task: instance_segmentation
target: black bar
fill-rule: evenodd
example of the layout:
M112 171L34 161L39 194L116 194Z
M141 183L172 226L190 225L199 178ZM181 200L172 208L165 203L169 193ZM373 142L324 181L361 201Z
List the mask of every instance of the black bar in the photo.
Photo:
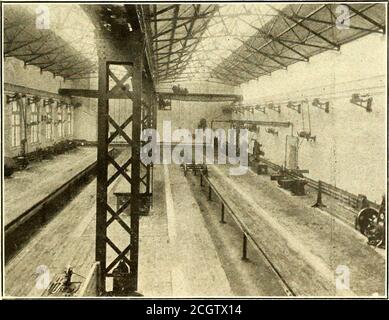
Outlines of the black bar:
M225 218L225 209L224 202L221 202L221 219L220 223L226 224L224 223L226 223Z
M132 156L131 177L132 181L131 188L131 228L132 232L131 237L131 243L130 260L131 264L130 269L131 279L130 288L133 292L137 290L138 274L139 234L139 220L140 198L140 167L141 165L140 152L141 140L140 142L141 133L142 113L141 111L142 105L141 101L142 89L143 53L142 55L143 39L139 41L139 46L134 48L136 58L134 59L133 76L133 86L134 90L133 107L132 138L133 143L132 148Z
M247 237L245 233L243 233L243 245L242 256L242 260L248 260L247 255Z
M98 139L97 162L97 179L96 228L96 261L100 262L101 270L100 276L101 278L99 282L101 286L98 291L105 292L106 248L106 228L107 214L106 210L107 194L107 182L108 152L108 121L107 121L109 110L107 95L108 85L107 62L105 58L99 55L99 75L98 86L99 90L98 107Z

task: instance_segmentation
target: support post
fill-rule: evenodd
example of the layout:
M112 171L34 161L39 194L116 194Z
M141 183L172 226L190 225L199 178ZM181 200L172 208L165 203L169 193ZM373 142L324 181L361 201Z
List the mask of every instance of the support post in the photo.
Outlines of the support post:
M245 233L243 233L243 238L242 255L242 259L243 261L247 261L248 260L247 253L247 237Z
M98 128L97 187L96 222L96 261L100 263L101 270L100 277L100 295L107 294L107 279L112 277L117 292L112 292L113 295L129 296L137 295L139 235L139 217L141 202L140 186L142 182L141 173L141 160L140 153L141 147L142 113L142 84L143 68L144 36L139 30L131 32L127 35L113 34L106 30L96 29L96 40L99 66L98 97ZM127 119L119 125L109 112L109 104L118 88L124 94L128 103L132 103L132 114L126 114ZM127 186L130 197L120 208L116 208L109 202L108 191L109 186L120 177ZM108 154L109 145L117 136L121 136L128 145L128 150L132 151L121 165ZM131 217L130 222L119 216L130 206ZM124 129L132 122L131 138ZM131 93L125 84L131 78L133 91ZM117 170L108 178L108 165ZM112 232L107 232L113 222L119 227ZM109 134L109 126L116 130ZM129 165L131 165L131 173L126 172ZM107 247L111 248L109 257L107 255ZM128 244L123 247L123 241ZM120 245L116 242L120 239Z
M221 219L220 223L224 224L226 223L225 218L225 206L223 202L221 202Z
M318 182L318 189L317 200L315 204L313 205L312 206L312 207L317 208L322 208L327 206L322 203L322 182L320 179Z
M130 267L131 277L130 288L133 292L137 290L138 272L138 261L139 239L139 219L140 197L140 179L141 161L140 157L141 141L142 106L141 100L142 96L142 83L143 61L143 41L141 41L135 49L135 55L133 69L133 83L134 95L133 102L132 139L133 143L132 147L131 180L131 227L132 235L131 233Z
M102 293L106 291L105 273L106 267L106 230L107 211L106 207L107 199L107 191L108 143L108 106L107 91L108 86L107 63L106 57L104 53L100 53L98 61L99 65L99 73L98 86L99 90L98 107L98 126L97 130L98 134L97 167L97 192L96 199L97 203L96 212L96 244L95 248L96 252L96 261L100 263L101 270L100 275L100 289Z

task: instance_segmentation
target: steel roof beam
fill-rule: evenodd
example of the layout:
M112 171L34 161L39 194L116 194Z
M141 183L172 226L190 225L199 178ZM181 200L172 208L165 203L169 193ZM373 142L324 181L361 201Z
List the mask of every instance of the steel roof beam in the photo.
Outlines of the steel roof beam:
M167 29L156 34L152 37L153 40L172 31L174 29L172 28L168 29ZM175 28L176 29L180 28L185 26L191 22L191 20L189 20L185 22L180 24L177 24ZM169 21L173 20L170 17ZM154 40L153 42L155 42Z
M286 65L278 60L270 56L269 54L262 51L248 44L243 41L238 39L243 45L252 50L253 50L258 53L264 56L280 65L285 69L287 68L287 65Z
M184 41L183 47L184 49L180 54L178 60L178 64L181 64L182 60L184 55L183 54L185 51L187 44L188 40L192 34L192 32L195 22L196 22L198 13L200 9L201 4L196 4L198 5L193 5L194 7L194 17L191 21L191 23L188 30L186 30L187 32L187 36L185 40Z
M210 17L206 20L201 28L196 32L201 36L205 31L211 19L215 13L218 8L218 5L215 5L212 10L211 13ZM197 40L195 45L192 51L189 55L186 61L184 62L182 67L185 68L190 60L197 47L200 42L200 40Z
M279 38L294 28L297 24L296 23L292 26L289 26L288 24L288 28L279 34L278 33L277 38ZM308 16L312 16L313 15L321 10L327 6L325 5L323 5L311 12ZM277 19L278 15L275 15L274 21L268 34L270 34L270 33L277 21ZM263 44L259 49L255 49L255 50L259 50L271 44L272 41L267 41L267 43ZM333 50L333 48L324 48L327 49ZM286 69L286 65L282 68ZM313 45L306 45L309 46L315 46ZM240 39L237 39L243 43ZM300 5L300 9L302 6L303 5ZM282 40L285 42L285 41L283 38ZM219 64L219 65L220 66L222 63ZM276 63L279 64L279 62Z
M167 7L158 11L155 13L151 14L149 18L153 18L151 17L157 16L173 9L177 6L175 5L171 5Z
M32 62L49 54L51 54L57 51L62 48L68 46L66 45L62 45L62 46L55 48L47 52L43 53L40 53L38 52L30 55L36 55L36 57L34 57L25 61L23 61L27 64Z
M249 57L245 57L237 54L235 52L235 56L236 55L242 59L244 60L240 60L241 62L246 64L253 65L265 72L268 76L269 75L272 73L267 70L263 68L266 67L260 64L250 60Z
M262 30L247 22L240 18L238 19L242 21L245 23L262 35L264 37L274 41L280 44L285 47L291 51L295 53L304 59L303 61L308 62L309 60L309 58L301 53L295 49L285 44L280 40L276 37L272 35L262 31ZM300 61L301 61L301 59L297 60ZM293 28L290 29L293 30ZM275 51L274 48L273 51Z
M151 19L148 21L153 22L157 22L170 21L173 19L169 18L159 18L155 19ZM196 17L196 19L201 19L210 17L209 16L210 12L205 13L199 14ZM177 20L180 21L185 20L189 20L186 22L190 22L193 18L193 16L189 16L185 17L177 17ZM200 6L199 4L198 6Z
M168 62L167 66L166 73L167 74L169 67L169 66L171 55L173 45L173 41L175 33L176 30L175 30L177 23L177 22L176 18L178 17L179 9L179 5L175 5L174 12L173 20L172 25L173 26L172 29L170 37L170 42L168 58Z
M376 29L378 30L372 29L370 29L354 26L355 25L352 25L348 26L348 28L356 30L365 31L373 33L380 33L384 34L385 32L380 28ZM307 18L305 19L314 22L335 26L332 22L328 21L326 21L314 18ZM301 19L304 18L298 15L294 15L294 17Z
M210 76L213 77L214 77L220 80L225 81L234 85L236 85L235 86L240 84L240 82L235 79L232 79L225 75L226 74L215 72L216 73ZM246 81L247 80L243 80L242 82Z
M224 71L216 70L212 70L212 74L215 73L219 75L225 76L228 77L231 75L234 77L240 78L241 79L245 81L250 80L250 77L245 76L243 75L237 74L228 69L224 69ZM230 78L228 78L231 80L234 80ZM227 72L229 73L226 73Z
M348 8L356 14L377 27L381 30L382 30L382 33L385 33L385 25L382 25L378 22L368 16L361 11L355 9L352 5L346 4L345 4ZM376 5L374 4L369 7Z
M244 67L239 64L235 64L237 65L232 66L232 68L238 69L242 71L255 78L257 78L259 75L258 74L248 70ZM240 62L242 62L241 59Z
M327 47L314 44L310 44L305 42L300 42L286 39L282 39L283 42L291 43L292 44L304 46L317 48L327 50L337 50L333 47Z
M30 41L25 42L19 46L15 48L13 48L9 50L4 52L5 55L9 55L9 54L25 47L32 44L37 42L45 38L47 38L47 36L43 36L36 39L34 39Z
M293 16L290 16L279 10L271 6L273 9L277 11L280 15L285 17L292 21L296 24L315 35L316 36L332 46L338 50L340 49L340 45L334 42L323 36L318 32L317 32L302 23L306 20L305 19L304 17L301 21L299 21L293 18Z

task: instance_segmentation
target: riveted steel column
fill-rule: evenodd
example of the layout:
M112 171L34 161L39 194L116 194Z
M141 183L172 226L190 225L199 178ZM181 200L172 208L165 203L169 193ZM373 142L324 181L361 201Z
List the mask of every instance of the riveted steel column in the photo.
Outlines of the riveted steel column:
M100 262L100 266L101 270L100 275L101 279L97 282L102 286L97 290L104 293L106 289L105 285L106 253L106 240L107 228L106 230L107 212L106 206L107 200L107 193L108 143L108 112L109 112L107 95L108 89L108 79L106 53L104 49L104 44L100 42L98 45L98 63L99 67L98 82L99 97L98 98L98 108L97 133L98 137L97 164L97 184L96 199L97 203L96 210L96 245L95 247L96 261Z
M143 62L144 43L142 38L138 46L134 48L135 56L133 67L133 90L134 94L133 99L133 110L132 133L133 142L132 151L131 176L132 181L131 186L131 249L130 253L131 287L132 291L137 291L138 273L139 236L139 216L141 201L140 197L141 169L141 160L140 156L141 142L142 114L142 84Z
M142 106L141 102L144 42L144 35L139 31L124 35L119 33L113 34L105 30L97 29L96 34L96 40L99 60L98 131L98 158L96 222L96 261L100 262L101 270L99 282L102 286L98 289L102 295L106 292L106 281L108 277L114 277L120 273L119 277L114 282L113 294L124 295L131 295L137 291L139 238L139 216L141 203L140 190L140 159L142 115ZM115 88L121 88L129 101L132 100L132 113L124 123L119 124L109 113L109 101L115 94ZM119 208L113 208L108 201L108 187L119 177L128 185L129 200ZM116 162L108 153L109 145L118 135L122 136L131 149L131 155L123 165ZM130 206L131 220L128 224L121 216L127 206ZM123 82L132 77L132 93L125 87ZM120 228L110 235L106 230L114 223ZM115 74L114 66L122 66L126 75ZM124 128L132 122L132 127L131 138ZM108 178L108 167L111 163L115 173ZM116 131L109 135L108 130L111 124ZM107 257L107 245L111 248L112 256ZM131 163L131 174L129 175L126 169ZM127 242L127 246L121 250L122 246L123 240ZM109 81L112 81L113 86L110 90ZM124 268L129 270L123 274ZM117 286L115 292L115 282Z

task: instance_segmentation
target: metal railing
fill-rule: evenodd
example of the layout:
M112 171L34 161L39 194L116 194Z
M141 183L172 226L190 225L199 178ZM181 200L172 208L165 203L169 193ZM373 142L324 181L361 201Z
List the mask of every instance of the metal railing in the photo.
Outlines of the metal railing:
M210 181L209 177L205 174L203 170L200 170L200 185L204 187L204 181L208 182L208 200L212 201L212 192L215 194L221 203L221 218L220 223L226 223L225 219L225 215L226 209L236 224L240 229L243 233L242 256L242 260L247 260L247 244L249 240L253 248L264 258L267 265L276 275L280 285L287 296L296 296L296 294L285 280L277 268L270 259L266 253L252 236L250 230L244 222L240 220L238 216L231 207L228 202L221 194L217 189L215 185Z

